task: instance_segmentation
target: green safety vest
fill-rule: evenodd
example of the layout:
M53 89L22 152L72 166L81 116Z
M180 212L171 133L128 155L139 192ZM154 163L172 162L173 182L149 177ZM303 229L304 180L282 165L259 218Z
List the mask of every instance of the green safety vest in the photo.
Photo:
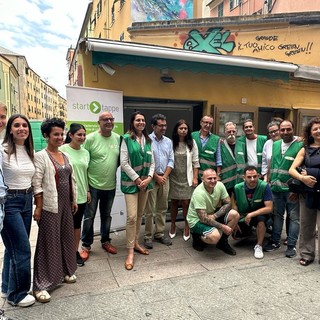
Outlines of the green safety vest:
M304 144L301 142L294 141L283 155L281 153L281 148L282 140L278 140L273 143L271 163L270 166L270 176L271 190L274 192L289 192L288 184L287 183L290 178L289 170L297 154Z
M245 182L242 182L235 185L235 195L238 211L241 217L245 217L248 213L252 212L264 207L264 201L263 199L267 184L266 182L259 179L258 182L257 186L255 190L252 198L249 203L245 191Z
M237 166L235 158L232 151L229 146L227 141L225 139L221 144L221 157L222 161L221 178L221 182L225 185L226 189L230 189L234 187L236 183L237 179Z
M220 140L219 136L212 134L210 134L208 139L204 147L202 147L202 145L200 137L200 131L195 131L197 132L192 132L192 137L195 141L197 144L199 156L199 161L200 165L198 178L201 179L204 170L208 168L212 168L212 169L216 170L216 152L218 144Z
M149 172L151 164L152 157L151 144L146 142L143 151L139 143L135 140L131 139L130 134L124 134L123 139L127 145L128 153L130 160L131 166L136 173L137 173L142 180L148 177ZM125 172L121 169L121 191L126 194L133 194L139 192L140 190L136 185L134 181L131 180ZM152 189L153 186L151 181L146 189Z
M238 138L236 142L235 152L237 165L238 181L239 183L242 179L244 169L247 165L247 157L246 140L246 136L241 136L243 137ZM263 135L258 135L257 138L256 150L257 156L257 160L258 164L257 169L259 174L261 174L262 161L262 157L263 147L266 141L267 141L267 137Z

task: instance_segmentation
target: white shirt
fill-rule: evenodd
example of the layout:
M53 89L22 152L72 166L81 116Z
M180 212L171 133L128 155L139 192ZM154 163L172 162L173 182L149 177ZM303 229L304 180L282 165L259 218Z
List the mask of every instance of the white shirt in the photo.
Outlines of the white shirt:
M6 152L2 151L3 163L3 172L5 180L6 185L11 189L26 189L31 187L32 178L35 172L35 167L32 161L26 151L25 146L16 145L16 157L13 153L10 158Z

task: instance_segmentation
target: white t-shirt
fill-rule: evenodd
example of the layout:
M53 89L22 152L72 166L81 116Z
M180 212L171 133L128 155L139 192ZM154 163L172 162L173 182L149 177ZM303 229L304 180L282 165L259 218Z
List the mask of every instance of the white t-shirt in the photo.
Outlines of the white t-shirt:
M247 156L247 164L253 166L257 167L258 166L257 151L256 153L257 138L252 140L246 138Z

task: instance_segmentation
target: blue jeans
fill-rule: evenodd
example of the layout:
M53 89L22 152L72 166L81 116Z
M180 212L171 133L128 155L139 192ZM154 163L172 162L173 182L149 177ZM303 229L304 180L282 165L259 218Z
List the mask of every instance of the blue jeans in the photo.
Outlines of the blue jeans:
M5 215L3 223L3 227L1 234L5 247L2 276L2 292L6 293L8 301L17 304L26 297L31 285L31 263L30 265L31 253L29 239L32 217L32 193L27 194L8 194L5 206Z
M96 214L98 203L100 200L99 206L101 223L100 227L101 239L102 244L111 240L110 237L111 219L112 221L111 211L115 195L115 189L109 190L102 190L96 189L89 185L91 196L91 203L87 204L86 209L84 215L82 232L82 236L81 238L82 242L82 246L89 249L93 242L94 234L94 221Z
M289 230L287 230L288 237L287 242L288 240L288 246L292 246L295 247L299 236L300 226L299 216L300 210L299 199L298 197L295 201L289 200L289 192L273 192L274 217L273 227L272 232L272 239L275 243L279 243L281 239L281 235L283 226L284 216L285 210L289 218Z

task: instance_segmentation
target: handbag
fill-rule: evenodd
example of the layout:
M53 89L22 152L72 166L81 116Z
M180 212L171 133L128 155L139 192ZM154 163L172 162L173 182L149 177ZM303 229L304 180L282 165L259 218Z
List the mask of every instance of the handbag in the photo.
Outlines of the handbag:
M306 185L302 182L299 180L294 178L290 178L287 183L289 188L289 191L293 193L304 193Z

